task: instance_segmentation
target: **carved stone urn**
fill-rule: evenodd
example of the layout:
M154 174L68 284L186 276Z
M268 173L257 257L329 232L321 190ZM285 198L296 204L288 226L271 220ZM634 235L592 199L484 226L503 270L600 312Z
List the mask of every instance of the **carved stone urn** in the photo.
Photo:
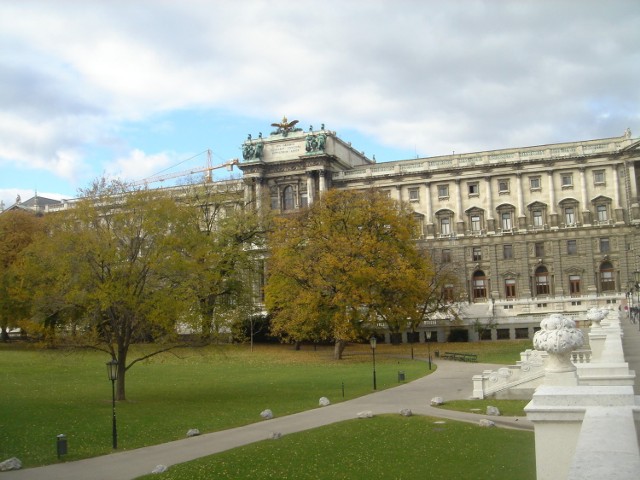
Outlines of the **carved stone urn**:
M583 333L576 328L575 322L568 317L560 314L552 314L541 321L541 330L535 333L533 343L536 350L546 351L549 355L546 362L545 371L548 373L556 373L575 372L576 368L571 361L571 352L576 349L581 347L584 343Z
M608 311L597 307L593 307L588 310L586 315L586 319L592 322L596 327L600 327L600 322L608 315Z

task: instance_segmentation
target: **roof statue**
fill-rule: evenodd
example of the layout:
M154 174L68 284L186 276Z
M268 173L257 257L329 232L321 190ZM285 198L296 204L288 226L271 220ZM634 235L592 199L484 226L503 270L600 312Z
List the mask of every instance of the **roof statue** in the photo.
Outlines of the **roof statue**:
M301 129L294 126L300 121L294 120L289 123L285 115L280 123L273 123L270 125L277 128L277 130L271 133L272 135L281 134L285 136L290 132L301 131Z

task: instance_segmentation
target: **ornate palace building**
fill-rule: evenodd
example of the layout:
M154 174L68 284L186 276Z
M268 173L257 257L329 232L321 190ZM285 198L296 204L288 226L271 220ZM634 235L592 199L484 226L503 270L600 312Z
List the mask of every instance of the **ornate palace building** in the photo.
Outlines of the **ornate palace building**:
M620 308L624 297L635 297L640 283L640 209L638 195L639 177L635 167L640 158L640 140L631 138L630 130L619 137L377 163L324 127L304 132L285 119L269 137L248 138L243 145L243 161L239 164L245 185L245 199L279 212L291 211L312 204L328 189L381 189L393 198L413 205L418 226L416 241L431 253L434 261L454 264L465 287L458 311L464 322L455 325L451 318L429 319L423 329L434 332L442 342L452 329L465 328L470 338L531 338L542 317L555 312L578 316L593 306ZM488 329L477 329L478 324L493 327Z
M433 333L432 340L444 341L453 329L462 330L470 338L531 338L542 317L554 312L583 317L591 306L620 308L626 296L633 305L640 304L640 216L639 193L640 140L631 138L630 130L618 137L377 163L321 125L321 129L304 131L285 118L269 136L249 137L242 145L243 160L231 162L241 168L243 179L232 182L235 191L244 190L245 201L283 214L312 204L328 189L381 189L393 198L412 204L417 221L416 242L430 252L435 262L453 264L465 289L455 306L461 322L445 316L426 320L421 330ZM43 213L70 207L74 200L59 202L37 196L23 203L18 200L10 209L23 208Z

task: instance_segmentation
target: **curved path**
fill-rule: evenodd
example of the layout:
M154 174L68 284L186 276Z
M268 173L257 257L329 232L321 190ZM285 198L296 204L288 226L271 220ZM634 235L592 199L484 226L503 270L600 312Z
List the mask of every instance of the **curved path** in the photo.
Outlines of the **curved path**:
M159 464L170 466L270 438L273 433L289 434L355 418L359 412L370 411L374 414L397 413L406 407L416 414L477 423L485 416L434 408L430 406L430 399L438 395L445 400L464 399L469 398L472 391L472 376L486 369L495 369L495 365L459 362L440 360L436 372L420 379L392 388L347 401L283 417L279 417L240 427L184 439L162 444L83 460L9 472L0 473L0 480L129 480L149 473ZM534 430L533 425L524 417L490 417L500 427Z

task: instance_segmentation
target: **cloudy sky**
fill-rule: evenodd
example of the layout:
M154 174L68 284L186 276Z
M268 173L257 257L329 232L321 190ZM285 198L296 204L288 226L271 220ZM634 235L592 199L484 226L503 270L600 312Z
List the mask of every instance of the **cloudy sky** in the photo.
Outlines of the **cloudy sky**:
M70 198L100 175L136 180L161 172L206 165L205 150L212 149L214 165L240 155L240 146L248 134L269 133L269 125L285 116L306 128L322 124L379 161L618 136L630 127L634 137L640 136L640 8L639 0L574 1L516 0L352 0L292 1L268 0L67 0L0 0L0 199L9 207L19 193L24 201L35 193L54 198Z

